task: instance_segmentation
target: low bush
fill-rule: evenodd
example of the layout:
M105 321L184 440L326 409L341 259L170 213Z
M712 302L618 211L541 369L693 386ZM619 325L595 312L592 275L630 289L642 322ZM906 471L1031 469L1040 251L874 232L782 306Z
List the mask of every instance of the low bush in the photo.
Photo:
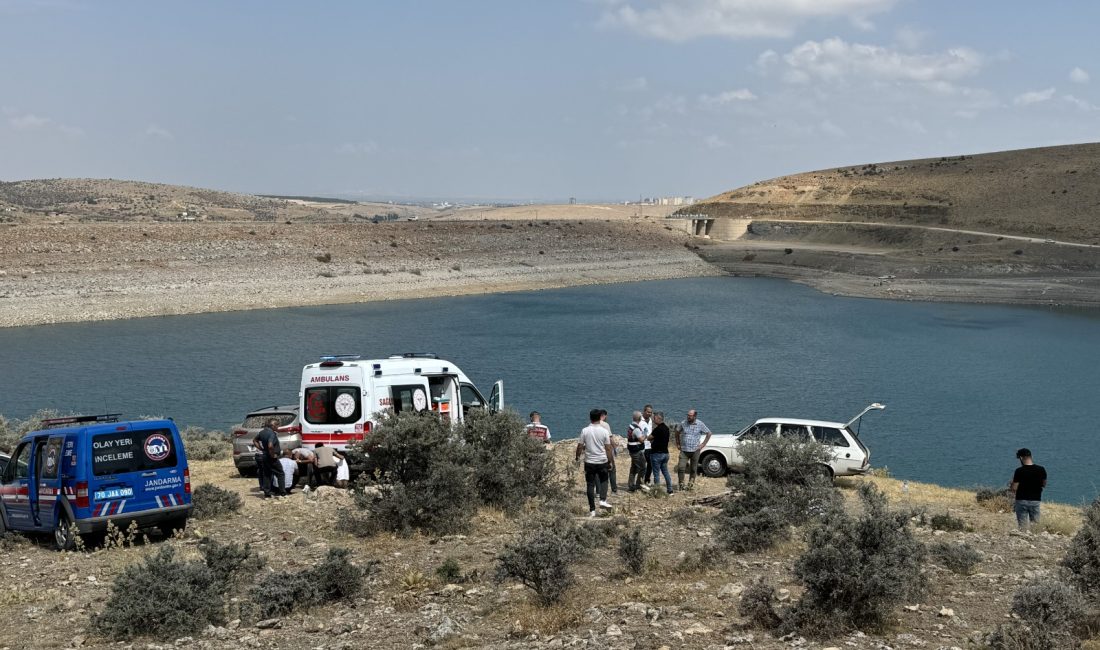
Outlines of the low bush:
M975 490L975 497L978 504L985 509L995 512L1008 512L1012 510L1013 504L1013 500L1006 488L1000 488L980 487Z
M98 634L113 640L129 640L142 635L160 639L172 639L199 632L208 625L224 623L223 583L211 568L202 562L177 560L173 547L165 545L139 563L128 566L115 579L103 611L92 618L91 626Z
M266 574L248 591L257 619L267 619L284 616L298 609L350 598L360 593L367 570L352 564L349 560L351 553L348 549L332 548L322 562L311 568L300 572L275 572Z
M1100 601L1100 497L1091 503L1085 510L1082 524L1070 543L1061 565L1069 572L1072 582L1091 600L1095 602Z
M442 581L446 583L454 583L461 582L463 578L461 566L455 558L449 557L439 566L435 570L437 577Z
M382 484L378 494L367 502L365 508L366 517L355 520L359 525L359 532L369 535L387 531L407 536L417 531L435 535L445 535L465 532L469 529L478 504L468 468L454 462L442 461L432 466L425 477L410 483Z
M205 538L198 546L205 563L223 583L227 585L245 569L260 569L265 562L253 550L243 545L232 542L224 544L212 538Z
M1081 647L1080 635L1087 632L1084 628L1088 620L1088 616L1085 599L1076 588L1054 579L1043 579L1026 584L1017 591L1013 598L1012 611L1020 621L1000 626L986 638L986 644L993 650L1056 650Z
M232 514L240 510L244 503L238 494L211 484L200 484L192 491L192 507L191 516L196 519L211 519Z
M970 575L982 559L982 554L968 544L960 544L942 542L932 545L929 549L929 554L954 573L965 575Z
M632 574L640 575L645 567L646 553L648 549L648 544L642 535L641 527L635 527L631 532L622 534L619 539L618 556Z
M886 496L871 484L864 484L859 492L864 508L858 518L838 509L831 510L822 523L810 533L807 550L795 563L794 572L805 588L804 595L783 621L783 629L819 638L853 630L880 630L891 618L892 610L902 602L910 602L923 594L927 584L921 570L926 550L911 533L908 514L889 512Z
M775 589L768 583L760 579L750 584L741 595L739 607L739 614L748 619L752 624L767 630L775 629L780 625L781 619L774 607Z
M515 579L535 592L537 600L545 606L559 601L576 579L569 565L587 553L582 540L586 535L579 530L589 527L575 525L564 516L535 523L522 534L519 540L506 546L497 558L496 579L500 581Z
M737 495L726 501L716 522L715 536L727 549L737 552L748 552L762 550L790 537L790 528L822 516L840 504L840 498L827 472L828 454L821 445L803 440L779 437L771 437L743 447L744 473L731 475L728 483Z
M190 426L180 431L186 455L189 461L225 460L232 457L232 445L229 436L221 431L204 429L199 427Z
M923 513L917 517L920 525L929 527L933 529L948 532L957 532L970 530L969 524L964 520L947 512L942 512L929 515Z
M249 591L249 598L254 607L254 615L260 620L285 616L299 607L308 607L314 605L320 601L319 591L304 572L271 572L263 575Z
M22 420L16 419L9 420L0 414L0 451L8 453L12 452L19 441L26 433L40 429L42 419L60 416L58 412L50 410L41 410Z
M546 445L528 435L523 421L514 413L508 411L491 414L476 409L466 420L461 429L462 438L471 450L474 482L480 503L513 512L520 510L529 497L547 496L547 489L555 489L553 456L546 450Z

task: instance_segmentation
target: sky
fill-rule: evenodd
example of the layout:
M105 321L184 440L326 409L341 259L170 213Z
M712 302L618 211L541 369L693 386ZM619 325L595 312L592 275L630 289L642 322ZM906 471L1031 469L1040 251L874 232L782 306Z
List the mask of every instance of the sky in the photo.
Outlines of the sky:
M358 197L609 201L684 195L704 197L775 176L837 166L1100 140L1100 3L973 0L440 0L305 3L262 0L163 2L100 0L0 0L0 180L66 177L133 179L256 193Z

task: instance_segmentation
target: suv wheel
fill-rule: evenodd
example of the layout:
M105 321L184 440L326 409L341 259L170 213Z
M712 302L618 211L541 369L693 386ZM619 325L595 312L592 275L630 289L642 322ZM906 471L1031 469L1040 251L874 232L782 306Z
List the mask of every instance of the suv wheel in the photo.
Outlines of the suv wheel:
M727 467L724 459L719 453L713 452L704 454L700 461L701 470L704 475L711 478L719 478L725 476L727 472Z
M823 464L815 464L811 470L816 475L821 477L821 478L831 482L834 478L834 472L830 466Z
M74 549L76 545L77 534L68 515L62 510L59 514L54 530L54 539L57 549L63 551L70 551Z

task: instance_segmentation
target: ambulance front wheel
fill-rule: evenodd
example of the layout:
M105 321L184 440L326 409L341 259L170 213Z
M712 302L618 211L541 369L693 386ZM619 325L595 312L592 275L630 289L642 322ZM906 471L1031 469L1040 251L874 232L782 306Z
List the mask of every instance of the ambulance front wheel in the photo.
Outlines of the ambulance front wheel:
M66 512L63 509L59 514L54 531L54 539L57 549L63 551L71 551L76 547L77 532Z
M163 535L167 538L171 538L178 531L184 531L186 524L186 518L178 518L159 524L159 527Z

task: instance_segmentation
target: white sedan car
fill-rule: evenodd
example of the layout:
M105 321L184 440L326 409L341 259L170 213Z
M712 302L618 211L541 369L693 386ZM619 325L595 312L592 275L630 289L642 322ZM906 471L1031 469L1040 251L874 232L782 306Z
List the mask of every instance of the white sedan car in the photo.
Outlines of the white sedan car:
M771 436L795 437L801 439L813 438L830 452L832 459L828 465L822 465L821 471L831 477L863 474L870 471L870 453L851 426L869 410L886 408L882 405L875 403L847 423L789 418L761 418L738 434L713 434L700 459L701 470L707 477L720 477L731 471L740 471L744 464L740 452L742 445Z

